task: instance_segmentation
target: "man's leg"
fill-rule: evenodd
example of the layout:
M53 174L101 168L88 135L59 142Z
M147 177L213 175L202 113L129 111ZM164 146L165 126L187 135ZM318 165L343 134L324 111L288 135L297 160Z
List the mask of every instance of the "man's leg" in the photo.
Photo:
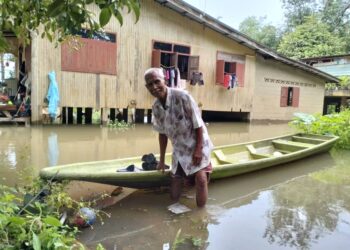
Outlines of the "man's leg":
M174 202L178 202L180 198L182 189L183 181L185 174L180 164L178 163L177 169L176 173L172 175L171 181L171 185L170 196L171 198Z
M208 195L208 182L207 173L205 170L201 170L196 173L195 174L196 195L196 200L198 208L199 207L204 207L206 203Z
M183 177L174 175L171 179L171 185L170 196L172 201L177 202L179 201L181 195L182 187Z

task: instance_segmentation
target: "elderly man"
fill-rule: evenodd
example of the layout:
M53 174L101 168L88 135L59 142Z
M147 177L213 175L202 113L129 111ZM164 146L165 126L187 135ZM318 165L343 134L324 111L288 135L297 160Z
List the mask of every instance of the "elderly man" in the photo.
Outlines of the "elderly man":
M171 185L171 197L173 201L177 202L180 197L184 177L188 182L194 182L196 187L196 201L198 207L202 207L206 204L208 193L208 189L207 185L212 168L210 161L210 154L213 146L208 135L207 130L202 119L197 105L191 96L187 92L180 90L166 87L164 74L162 68L151 68L146 71L144 76L147 90L156 98L152 108L153 118L153 127L159 134L160 158L158 169L164 171L165 165L164 161L167 144L169 138L173 147Z

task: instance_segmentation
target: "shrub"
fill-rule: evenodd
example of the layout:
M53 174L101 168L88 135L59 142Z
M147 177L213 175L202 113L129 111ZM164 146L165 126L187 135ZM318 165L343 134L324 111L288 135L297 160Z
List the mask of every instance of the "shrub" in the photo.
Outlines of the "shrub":
M296 128L300 131L307 133L327 135L334 135L339 136L339 139L335 146L337 148L350 149L350 109L344 109L339 113L335 113L327 115L314 115L299 113L294 114L295 118L290 124L291 126Z

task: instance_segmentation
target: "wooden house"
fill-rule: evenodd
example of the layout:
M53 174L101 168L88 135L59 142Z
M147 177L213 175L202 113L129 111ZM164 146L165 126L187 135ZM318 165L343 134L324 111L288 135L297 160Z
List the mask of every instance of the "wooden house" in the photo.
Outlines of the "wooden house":
M305 112L309 113L322 112L325 82L338 82L337 78L303 63L282 56L258 43L234 29L181 0L141 0L141 15L137 24L133 15L124 14L124 22L122 26L114 19L105 28L105 34L90 38L84 37L85 31L81 33L83 46L79 51L73 51L66 43L56 47L46 39L33 35L30 48L26 51L27 67L31 73L32 81L31 99L32 103L32 114L31 121L35 123L43 121L42 110L46 105L44 101L49 84L48 73L54 69L57 77L63 121L71 123L73 108L77 109L78 115L85 114L85 122L90 121L92 109L101 110L103 122L109 118L114 119L117 109L123 109L125 115L128 107L136 110L136 121L144 121L144 115L150 117L150 110L154 99L145 88L143 76L146 69L161 66L178 68L183 83L202 109L202 114L205 120L291 120L294 112ZM190 83L193 76L200 73L203 81ZM227 84L228 79L232 80L235 76L235 83L230 88ZM98 7L91 9L98 15ZM81 124L81 118L76 122Z

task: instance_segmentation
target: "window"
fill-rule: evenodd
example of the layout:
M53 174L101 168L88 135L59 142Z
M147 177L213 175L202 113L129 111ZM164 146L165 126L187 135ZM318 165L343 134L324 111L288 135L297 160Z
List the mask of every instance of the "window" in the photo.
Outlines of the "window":
M194 72L199 70L199 56L190 56L191 50L190 46L161 42L157 41L153 41L152 62L152 67L159 67L163 66L167 67L171 67L173 66L179 69L181 79L190 79L190 75Z
M238 85L239 87L243 87L244 85L245 65L244 63L236 62L221 60L217 60L216 73L216 82L223 85L224 84L224 80L225 74L235 74L237 78Z
M174 45L174 52L177 52L186 54L190 54L190 47L179 45Z
M298 87L282 87L281 90L280 107L298 107L299 105L299 100L300 88Z
M164 51L168 51L172 52L172 44L159 42L154 42L153 49L156 49Z
M88 73L103 74L116 75L117 46L116 41L116 35L112 33L96 33L90 34L87 30L83 30L77 34L81 36L80 41L82 43L82 47L78 50L74 50L66 43L61 44L61 67L62 71L79 72Z

